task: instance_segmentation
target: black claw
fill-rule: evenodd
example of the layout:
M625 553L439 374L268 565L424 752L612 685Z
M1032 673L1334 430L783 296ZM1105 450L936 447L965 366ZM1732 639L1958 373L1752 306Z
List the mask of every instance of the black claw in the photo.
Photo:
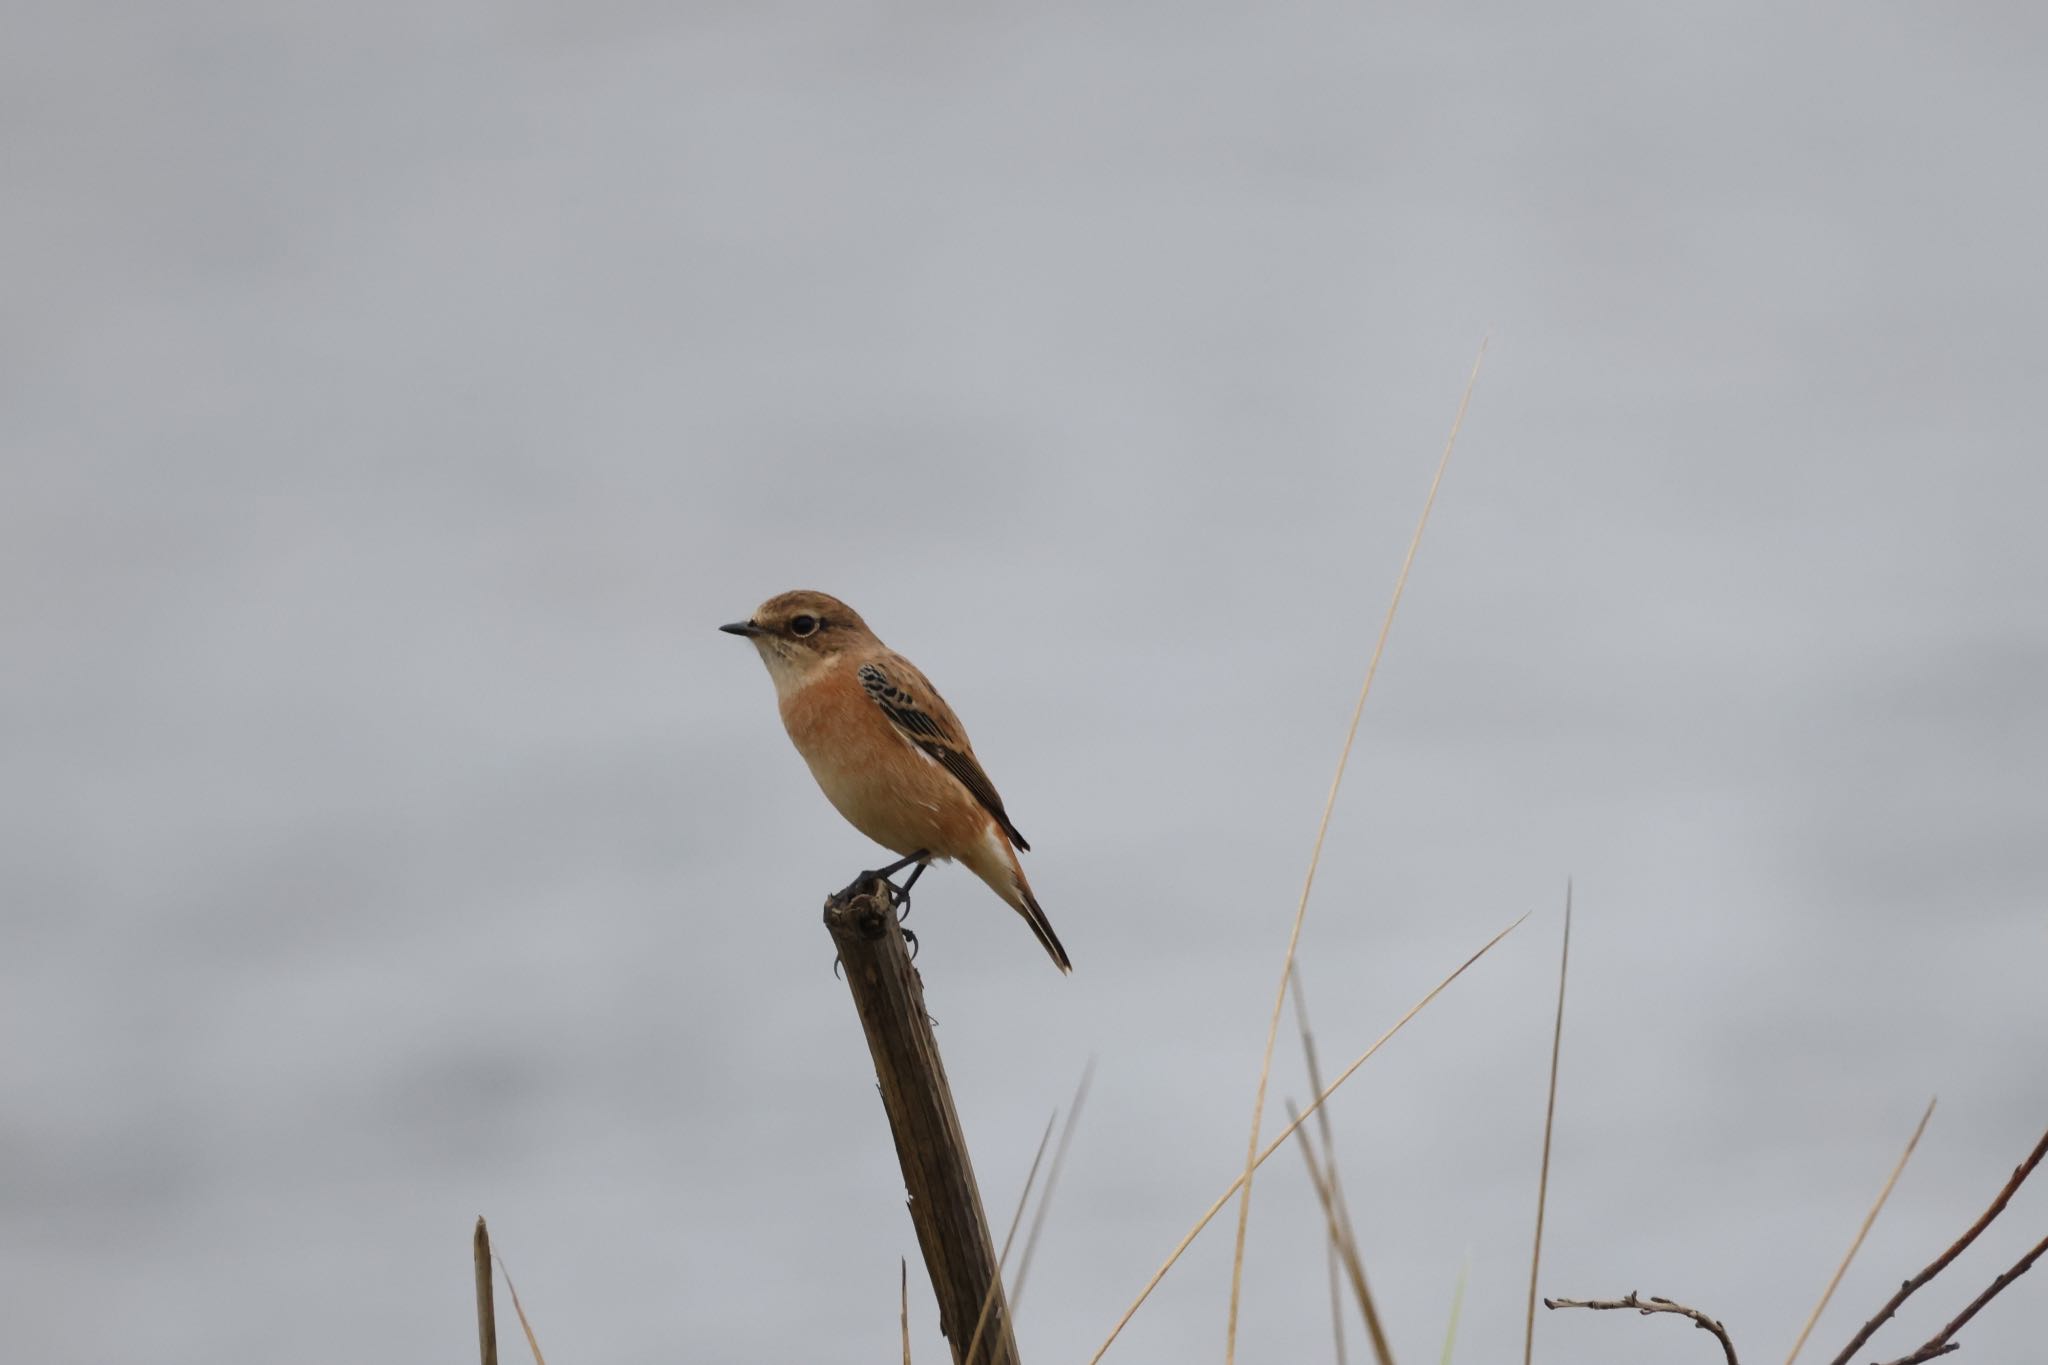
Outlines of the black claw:
M915 961L919 945L917 935L906 928L901 931L904 939L909 948L910 960Z

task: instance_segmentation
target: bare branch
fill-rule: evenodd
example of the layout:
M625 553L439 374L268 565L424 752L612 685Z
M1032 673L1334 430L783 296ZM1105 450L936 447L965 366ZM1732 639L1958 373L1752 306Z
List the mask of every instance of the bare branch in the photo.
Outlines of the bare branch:
M1986 1210L1960 1238L1918 1274L1902 1283L1899 1289L1863 1326L1829 1365L1847 1365L1853 1356L1881 1326L1897 1312L1907 1298L1930 1281L1958 1257L2004 1209L2020 1186L2048 1154L2048 1132L2041 1139L2010 1177Z
M2024 1273L2048 1251L2048 1238L2044 1238L2011 1267L2000 1275L1934 1337L1910 1354L1890 1363L1890 1365L1916 1365L1958 1349L1960 1345L1950 1340L1975 1314Z
M1633 1309L1645 1316L1660 1313L1679 1315L1692 1320L1696 1327L1709 1332L1717 1338L1725 1355L1727 1365L1738 1365L1736 1353L1725 1327L1699 1310L1679 1304L1667 1299L1651 1296L1646 1299L1632 1291L1622 1299L1587 1301L1544 1298L1545 1308L1584 1308L1598 1310Z

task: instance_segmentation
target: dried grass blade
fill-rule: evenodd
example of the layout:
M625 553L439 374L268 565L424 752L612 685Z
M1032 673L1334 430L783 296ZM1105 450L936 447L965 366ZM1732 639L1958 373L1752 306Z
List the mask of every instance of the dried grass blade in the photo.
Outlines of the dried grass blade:
M1226 1365L1235 1365L1235 1349L1241 1301L1243 1264L1254 1173L1258 1164L1263 1113L1279 1026L1305 915L1329 825L1366 703L1426 527L1483 365L1488 342L1482 340L1411 540L1407 550L1361 686L1319 824L1307 872L1290 933L1262 1057L1242 1176L1233 1259L1226 1341Z
M1527 912L1500 931L1435 986L1337 1076L1303 1111L1302 1120L1314 1112L1387 1042L1455 980L1528 918ZM1117 1322L1106 1339L1090 1359L1088 1365L1096 1365L1188 1247L1239 1190L1245 1178L1240 1174L1186 1233ZM1256 1154L1254 1165L1262 1164L1297 1130L1299 1119L1280 1133L1264 1150Z
M1373 1297L1369 1289L1348 1206L1337 1167L1334 1138L1334 1126L1327 1107L1317 1112L1317 1124L1325 1153L1324 1164L1336 1220L1332 1248L1333 1273L1340 1262L1349 1275L1378 1365L1393 1365L1391 1350ZM1324 1083L1297 962L1295 966L1292 994L1310 1085L1319 1093Z
M1333 1239L1325 1238L1325 1244L1329 1302L1331 1314L1335 1365L1348 1365L1348 1356L1343 1319L1343 1287L1337 1245Z
M1468 1254L1456 1282L1443 1349L1440 1359L1440 1365L1451 1365L1455 1340L1461 1316L1470 1267L1470 1258Z
M1848 1251L1836 1269L1823 1294L1803 1326L1788 1356L1787 1365L1793 1364L1858 1252L1865 1238L1885 1204L1919 1141L1935 1109L1938 1096L1931 1099L1903 1152L1862 1223Z
M517 1291L516 1286L502 1257L494 1255L494 1261L506 1281L508 1292L513 1301L516 1315L536 1365L545 1365L544 1358Z
M1287 1106L1292 1127L1299 1131L1299 1142L1312 1184L1324 1211L1327 1237L1351 1283L1354 1294L1363 1305L1371 1302L1365 1287L1363 1268L1354 1242L1347 1236L1336 1200L1334 1182L1334 1165L1326 1147L1320 1160L1310 1130L1302 1128L1301 1117L1290 1100Z
M992 1307L1001 1287L1003 1269L1020 1225L1058 1117L1056 1109L1049 1117L1037 1148L1022 1192L1005 1237L996 1267L978 1314L967 1352L963 1358L965 1365L974 1365Z
M1572 914L1572 885L1568 879L1560 970L1539 1178L1539 1187L1526 1311L1524 1365L1533 1365L1533 1336L1552 1146L1568 969Z
M1048 1173L1045 1187L1033 1216L1031 1228L1027 1236L1011 1291L1010 1310L1014 1321L1020 1310L1021 1298L1034 1256L1081 1111L1092 1083L1095 1061L1091 1056L1078 1083L1067 1113Z

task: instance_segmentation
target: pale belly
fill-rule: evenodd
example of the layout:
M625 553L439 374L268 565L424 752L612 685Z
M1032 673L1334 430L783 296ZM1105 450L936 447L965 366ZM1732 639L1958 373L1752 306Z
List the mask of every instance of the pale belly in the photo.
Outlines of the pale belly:
M836 763L804 754L821 791L845 819L867 837L902 856L923 849L939 857L951 857L952 827L959 823L957 812L947 808L958 804L940 783L917 770L929 766L936 778L951 782L950 776L907 746L905 757L882 763Z

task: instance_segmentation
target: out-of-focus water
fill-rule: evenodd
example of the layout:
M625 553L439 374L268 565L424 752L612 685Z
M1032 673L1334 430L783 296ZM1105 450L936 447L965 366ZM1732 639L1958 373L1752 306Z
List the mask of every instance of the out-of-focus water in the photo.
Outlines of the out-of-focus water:
M1016 918L957 868L920 884L921 964L989 1202L1009 1210L1043 1124L1092 1055L1100 1070L1022 1312L1031 1360L1081 1361L1241 1159L1262 1036L1311 839L1354 692L1476 342L1493 351L1365 720L1308 917L1302 960L1326 1062L1347 1059L1502 923L1539 912L1363 1070L1332 1107L1357 1222L1401 1359L1435 1359L1460 1266L1471 1265L1458 1359L1501 1361L1518 1349L1563 886L1579 905L1543 1291L1676 1296L1725 1319L1747 1359L1787 1348L1929 1097L1942 1107L1805 1358L1824 1362L1883 1295L1966 1226L2048 1121L2048 563L2039 413L2044 25L2031 11L1864 9L1139 7L228 4L11 6L0 51L0 413L1 788L0 1355L22 1363L459 1360L472 1348L469 1222L487 1212L547 1350L560 1360L858 1362L894 1358L897 1257L917 1254L868 1065L816 906L872 854L812 789L749 649L712 628L793 585L842 594L946 689L1034 848L1029 870L1079 969L1061 981ZM1256 1183L1241 1360L1330 1360L1319 1213L1291 1151ZM1110 1359L1220 1359L1230 1232L1199 1241ZM1873 1348L1901 1355L2048 1228L2048 1188L2033 1190ZM1710 1355L1682 1322L1548 1314L1538 1358L1594 1364ZM1963 1361L2035 1361L2048 1279L2030 1276L1969 1327ZM919 1360L944 1357L928 1295L912 1292ZM1305 1086L1286 1040L1273 1110Z

